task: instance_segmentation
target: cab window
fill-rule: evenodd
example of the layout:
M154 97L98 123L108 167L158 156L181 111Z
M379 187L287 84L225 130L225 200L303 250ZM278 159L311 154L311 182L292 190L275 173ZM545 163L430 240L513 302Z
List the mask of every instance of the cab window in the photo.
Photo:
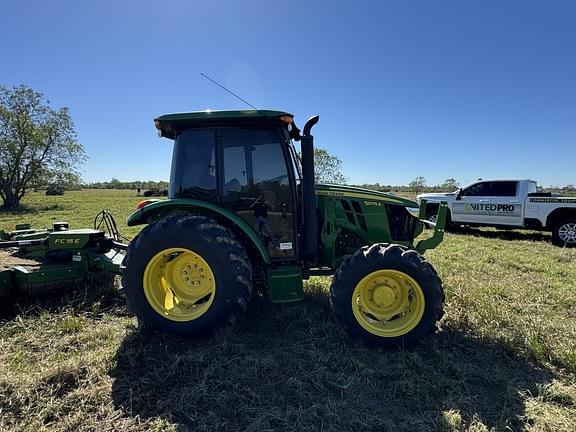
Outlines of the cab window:
M175 139L169 188L169 198L198 198L216 201L217 195L217 184L215 154L215 135L213 130L201 129L197 130L186 130L180 133Z
M248 185L246 161L246 154L245 147L241 146L233 146L223 148L224 161L223 163L224 174L223 191L225 195L233 191L237 191Z

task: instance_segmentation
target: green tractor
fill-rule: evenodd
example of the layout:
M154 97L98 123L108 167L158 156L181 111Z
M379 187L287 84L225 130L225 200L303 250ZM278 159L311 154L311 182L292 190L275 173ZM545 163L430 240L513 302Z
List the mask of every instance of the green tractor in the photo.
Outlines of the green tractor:
M330 302L336 319L351 336L373 346L410 346L433 331L443 312L444 293L438 274L422 255L425 250L436 247L443 240L446 206L440 205L435 224L425 220L426 202L420 204L391 194L344 186L315 184L312 127L319 121L318 117L310 118L301 132L295 125L293 115L286 112L254 110L250 111L210 111L165 115L154 120L160 136L174 140L174 147L168 200L144 200L128 220L128 226L147 225L129 244L123 264L122 283L130 307L143 324L162 331L185 336L205 335L218 327L237 323L243 316L256 289L266 293L274 304L303 300L303 280L315 275L334 275L330 290ZM416 241L426 225L431 226L427 238ZM301 160L292 142L301 142Z

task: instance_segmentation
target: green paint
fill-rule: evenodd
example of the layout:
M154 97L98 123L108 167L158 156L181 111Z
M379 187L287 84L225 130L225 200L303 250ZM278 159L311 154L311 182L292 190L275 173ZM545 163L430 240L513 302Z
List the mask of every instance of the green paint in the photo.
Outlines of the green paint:
M170 213L177 211L183 211L210 216L221 222L232 225L233 228L236 228L249 239L251 243L258 251L261 257L266 264L270 264L271 260L266 248L252 227L238 215L216 204L204 201L192 199L169 199L152 203L136 211L129 216L127 223L128 226L133 226L151 223Z
M419 206L417 202L389 193L376 191L362 188L342 185L332 185L316 184L316 194L320 196L329 196L362 199L369 201L373 200L380 202L385 202L402 205L409 207L418 208Z
M18 285L27 284L38 284L71 279L78 279L86 276L88 272L87 263L83 262L75 262L59 265L43 265L38 269L30 270L21 266L14 267L14 277Z
M418 203L392 194L377 192L360 188L335 185L317 185L316 189L317 201L317 206L320 213L322 224L320 228L321 247L319 259L319 266L335 269L349 256L355 252L359 247L376 243L392 243L401 244L417 250L421 253L436 246L443 240L443 220L439 222L432 238L420 241L416 247L413 240L423 232L424 225L420 220L414 219L404 208L419 208ZM389 211L393 211L402 207L401 215L408 221L412 221L412 231L408 232L400 227L390 225L398 223L396 219L389 220ZM419 209L420 219L424 219L426 202L423 202ZM400 236L394 228L400 228Z
M267 272L268 285L270 298L273 303L286 303L290 302L301 301L304 295L303 291L302 272L302 267L296 265L294 266L285 266L274 268L269 268Z
M48 244L50 249L73 249L73 250L85 248L91 242L95 236L102 236L102 232L94 229L75 229L77 230L59 231L50 233L48 237Z
M222 111L214 111L209 110L205 111L171 114L163 115L155 119L156 126L160 131L160 135L167 138L174 139L178 131L186 128L222 126L227 125L239 125L244 126L250 124L264 124L273 121L280 123L280 117L285 116L289 116L293 118L292 114L283 111L263 110Z
M430 238L423 240L419 241L416 245L415 249L420 253L424 253L426 250L435 248L443 241L448 211L448 206L446 202L441 202L439 208L436 224L434 228L433 234ZM423 200L421 209L421 213L426 213L425 209L427 202Z
M89 254L89 256L91 263L95 268L119 275L123 274L122 273L122 263L124 258L124 254L114 250L112 250L104 254Z

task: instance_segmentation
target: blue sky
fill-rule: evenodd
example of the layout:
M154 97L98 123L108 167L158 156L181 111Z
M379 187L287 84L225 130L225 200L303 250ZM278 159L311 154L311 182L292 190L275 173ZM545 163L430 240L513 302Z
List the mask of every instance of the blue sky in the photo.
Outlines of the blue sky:
M212 0L116 1L3 0L0 21L0 38L3 42L0 63L0 85L26 84L44 93L55 107L68 106L90 159L82 169L86 181L153 179L169 179L171 142L157 138L152 120L158 114L204 109L244 108L243 104L201 77L202 71L226 85L259 108L278 108L294 113L300 126L315 113L322 117L315 131L316 144L343 159L343 170L350 183L406 184L416 176L424 176L431 185L453 176L462 184L480 177L531 177L546 185L576 184L576 1L459 0L335 1L317 2L294 0L289 2Z

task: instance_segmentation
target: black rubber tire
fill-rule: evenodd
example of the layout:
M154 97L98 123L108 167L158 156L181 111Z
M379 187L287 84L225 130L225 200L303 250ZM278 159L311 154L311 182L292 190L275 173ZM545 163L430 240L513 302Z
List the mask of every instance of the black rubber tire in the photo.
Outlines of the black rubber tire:
M438 210L438 206L436 205L437 206L432 205L427 208L426 214L425 216L427 221L435 222L435 218L437 214ZM432 227L425 225L426 230L427 229L432 229Z
M429 220L437 215L439 207L438 205L430 204L432 205L428 205L426 211L426 219Z
M336 272L332 281L330 293L331 306L336 320L352 338L358 339L368 346L389 348L400 347L410 347L437 330L437 323L443 315L444 292L441 281L431 264L426 261L422 255L401 245L393 244L375 244L360 249L343 263ZM383 269L392 269L401 271L412 277L421 287L424 295L425 307L423 317L413 330L402 336L396 337L383 337L370 333L359 324L352 310L352 296L355 288L362 278L374 271Z
M576 247L576 242L567 242L561 239L559 233L560 228L566 224L571 223L576 223L576 218L567 218L555 223L552 229L552 243L558 246L563 247Z
M251 263L244 247L236 238L233 232L226 227L205 216L180 214L168 216L144 228L134 240L130 242L124 262L125 269L122 276L122 285L130 307L144 326L165 332L185 336L204 336L219 327L236 324L244 315L252 294ZM192 250L201 256L210 266L214 274L216 285L213 303L206 312L194 320L180 322L167 319L153 309L147 301L143 287L143 277L146 266L150 259L164 249L180 247Z

